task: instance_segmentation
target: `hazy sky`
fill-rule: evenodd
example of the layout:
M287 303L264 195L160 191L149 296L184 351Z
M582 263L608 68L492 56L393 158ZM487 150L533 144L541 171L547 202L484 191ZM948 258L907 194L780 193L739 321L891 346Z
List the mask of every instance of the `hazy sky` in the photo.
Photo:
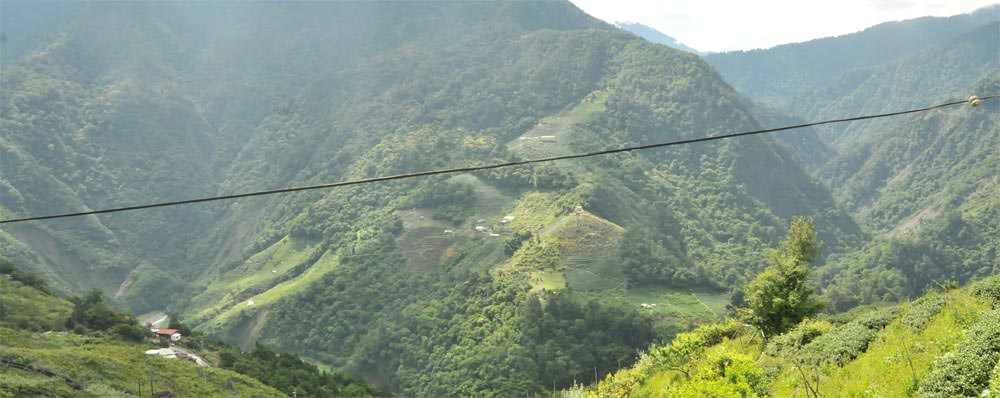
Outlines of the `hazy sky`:
M722 51L771 47L775 45L855 32L882 22L907 19L928 15L946 16L970 12L983 6L999 3L997 0L727 0L569 0L591 15L609 22L623 21L638 22L652 27L700 51Z

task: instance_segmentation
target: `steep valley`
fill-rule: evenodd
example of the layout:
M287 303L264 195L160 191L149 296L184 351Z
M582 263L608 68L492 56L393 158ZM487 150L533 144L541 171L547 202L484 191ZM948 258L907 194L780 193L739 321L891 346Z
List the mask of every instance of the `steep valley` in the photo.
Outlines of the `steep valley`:
M996 102L974 109L950 109L893 120L875 139L845 138L843 146L820 129L538 164L156 209L0 226L0 255L44 278L58 291L75 296L100 287L115 307L137 313L160 311L177 316L195 330L249 350L259 345L357 376L398 396L522 396L570 388L580 381L609 376L636 363L636 352L729 314L732 295L769 264L764 252L778 243L794 216L813 217L823 249L815 271L824 296L835 310L914 297L942 280L966 281L996 274L998 195ZM829 95L789 106L727 83L733 77L715 60L646 41L587 15L566 1L519 2L84 3L15 48L18 59L3 62L0 126L0 214L4 218L95 209L496 163L751 130L844 112L881 111L914 104L950 81L923 88L914 85L936 69L925 60L964 59L994 44L996 37L954 34L952 48L930 46L860 65L869 79L840 91L820 86L837 80L827 76L809 89ZM997 91L996 64L987 52L976 67L955 66L976 93ZM881 84L899 86L913 100L854 108L850 99L883 90ZM916 78L890 80L890 70L906 70ZM5 32L31 31L5 18Z

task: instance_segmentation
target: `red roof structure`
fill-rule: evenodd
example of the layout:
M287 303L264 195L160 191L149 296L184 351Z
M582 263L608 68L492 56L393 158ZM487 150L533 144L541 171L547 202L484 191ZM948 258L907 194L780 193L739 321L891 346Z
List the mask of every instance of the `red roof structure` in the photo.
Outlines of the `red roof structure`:
M174 329L158 329L154 334L166 336L170 336L176 333L178 333L178 330Z

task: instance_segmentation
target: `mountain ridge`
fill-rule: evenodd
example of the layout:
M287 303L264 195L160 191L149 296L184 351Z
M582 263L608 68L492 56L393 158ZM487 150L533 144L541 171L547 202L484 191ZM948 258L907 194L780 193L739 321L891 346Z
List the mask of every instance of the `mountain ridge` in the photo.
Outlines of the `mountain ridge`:
M799 95L832 82L836 78L854 69L874 66L910 55L927 48L946 43L972 28L997 20L1000 4L985 7L970 13L948 17L927 17L879 24L856 33L782 45L767 49L708 54L706 58L737 90L751 98L782 109L792 106ZM840 54L835 57L823 57L824 54Z
M657 30L649 26L636 22L619 21L615 23L615 27L628 31L654 43L666 45L676 49L693 53L700 54L700 52L695 49L685 45L676 39Z

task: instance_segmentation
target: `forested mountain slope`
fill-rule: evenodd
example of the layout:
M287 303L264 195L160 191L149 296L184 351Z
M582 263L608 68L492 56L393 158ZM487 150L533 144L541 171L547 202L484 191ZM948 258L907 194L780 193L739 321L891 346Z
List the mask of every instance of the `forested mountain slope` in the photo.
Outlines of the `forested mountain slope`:
M256 341L352 372L406 396L514 396L569 385L596 366L602 374L633 359L634 350L690 324L714 319L727 301L726 290L744 282L764 265L758 251L776 241L793 215L813 215L830 254L844 252L866 239L824 186L809 176L794 151L769 136L478 173L193 206L3 227L3 251L69 290L103 287L121 305L137 311L170 308L201 330L250 348ZM4 217L131 204L366 177L664 141L760 128L752 107L697 56L650 43L596 21L565 2L399 4L400 3L89 4L21 62L3 68L2 203Z
M713 54L705 57L736 89L753 100L773 107L782 112L809 120L823 120L863 114L872 114L925 106L950 99L968 97L967 89L984 78L995 76L1000 66L1000 6L994 6L969 14L946 18L924 18L877 26L854 34L744 53ZM894 123L894 118L818 127L821 137L838 149L848 148L860 142L879 136ZM752 78L742 74L754 69L755 62L777 70ZM825 147L816 152L799 150L803 158L824 158ZM803 74L817 76L794 83L797 69ZM791 86L778 95L765 91L784 85ZM802 65L792 67L783 63L790 59ZM830 46L843 47L840 51L831 51ZM846 61L850 66L837 66Z
M258 339L385 382L407 395L493 394L503 396L569 384L576 375L595 366L606 371L652 335L644 315L635 314L644 286L662 286L647 300L660 302L664 286L724 286L746 278L755 267L744 262L756 245L781 232L783 218L805 212L822 218L833 249L858 238L856 228L842 213L812 210L834 208L823 188L809 180L790 151L767 140L748 140L663 153L594 160L423 182L335 191L262 238L261 252L227 270L191 301L188 314L206 329L245 343ZM343 133L346 147L364 149L343 175L361 177L475 162L481 158L508 159L663 140L757 125L709 68L692 56L654 46L613 31L540 31L521 35L517 40L392 52L382 74L421 73L422 91L407 89L393 95L426 99L419 102L349 103L391 120L369 117L363 125L389 124L394 117L421 123L373 144L374 136ZM304 92L303 104L340 101L329 88ZM452 71L452 64L468 71L471 58L491 73ZM481 55L501 53L509 68ZM293 110L288 121L311 117L302 110ZM354 75L359 82L371 80L367 68ZM685 315L666 309L657 318ZM489 234L473 232L476 225L490 228ZM509 107L504 98L528 103ZM412 187L414 193L399 197L403 187Z
M1000 19L1000 6L989 6L972 13L947 17L927 17L880 24L856 33L813 40L807 42L781 45L768 49L709 54L705 57L737 90L751 98L782 109L793 107L801 97L818 88L833 84L842 77L857 69L864 69L892 62L915 54L923 50L942 45L977 27Z
M868 223L882 232L895 227L894 233L899 234L907 232L903 221L931 207L952 209L961 208L960 203L978 199L978 195L989 193L999 166L996 149L1000 141L1000 127L996 102L987 101L980 107L954 107L908 117L895 124L878 140L870 140L841 154L818 173L829 183L847 209L857 212ZM1000 82L994 77L968 88L967 92L988 93L1000 91Z
M854 70L838 78L835 82L803 95L789 109L791 113L814 119L827 119L856 114L872 114L932 105L949 100L967 98L971 95L991 95L972 91L981 80L996 77L1000 69L1000 20L991 23L974 27L953 40L890 63L869 68ZM867 140L878 140L897 120L885 119L880 120L857 122L820 129L821 135L839 148L848 148Z
M955 107L923 114L819 127L820 136L831 143L830 147L812 142L794 146L802 158L811 160L815 175L831 189L837 201L876 239L852 253L834 256L820 275L833 308L843 310L859 303L900 300L920 294L924 289L947 280L963 281L996 273L995 223L995 177L998 166L993 148L997 146L996 107L992 103L981 108ZM783 51L798 50L802 66L821 59L834 65L838 64L817 52L830 45L868 38L870 43L849 48L862 54L867 46L881 46L888 58L870 58L871 64L834 71L816 67L805 68L816 73L831 73L827 77L798 85L792 102L781 104L760 91L750 99L780 106L776 111L758 110L758 119L784 112L810 121L915 108L976 95L992 95L997 89L995 82L1000 69L1000 9L991 6L972 14L940 19L925 18L875 27L850 35L731 56L753 64L751 54L781 66ZM905 28L911 33L893 39L905 41L931 34L939 35L904 55L875 33ZM787 75L777 74L758 82L780 86ZM738 72L716 64L740 88ZM839 59L864 59L849 51ZM743 85L748 94L755 89Z
M995 397L1000 388L1000 300L1000 279L993 277L963 289L931 292L913 301L885 308L861 310L833 317L806 320L786 333L764 341L755 330L733 320L707 326L680 335L671 344L654 345L644 352L635 366L607 376L596 386L563 391L562 397L667 397L676 398L699 397L776 397L869 396L930 398Z
M833 186L840 202L853 211L861 222L882 237L868 248L835 260L829 270L847 270L832 279L843 302L837 304L841 309L861 301L892 300L919 293L923 289L946 280L961 281L1000 273L997 240L1000 212L1000 189L997 184L1000 161L996 148L1000 147L1000 110L996 103L985 103L977 108L968 107L945 109L907 118L892 126L881 139L869 141L841 154L819 172ZM971 87L970 92L1000 92L1000 85L994 77Z

